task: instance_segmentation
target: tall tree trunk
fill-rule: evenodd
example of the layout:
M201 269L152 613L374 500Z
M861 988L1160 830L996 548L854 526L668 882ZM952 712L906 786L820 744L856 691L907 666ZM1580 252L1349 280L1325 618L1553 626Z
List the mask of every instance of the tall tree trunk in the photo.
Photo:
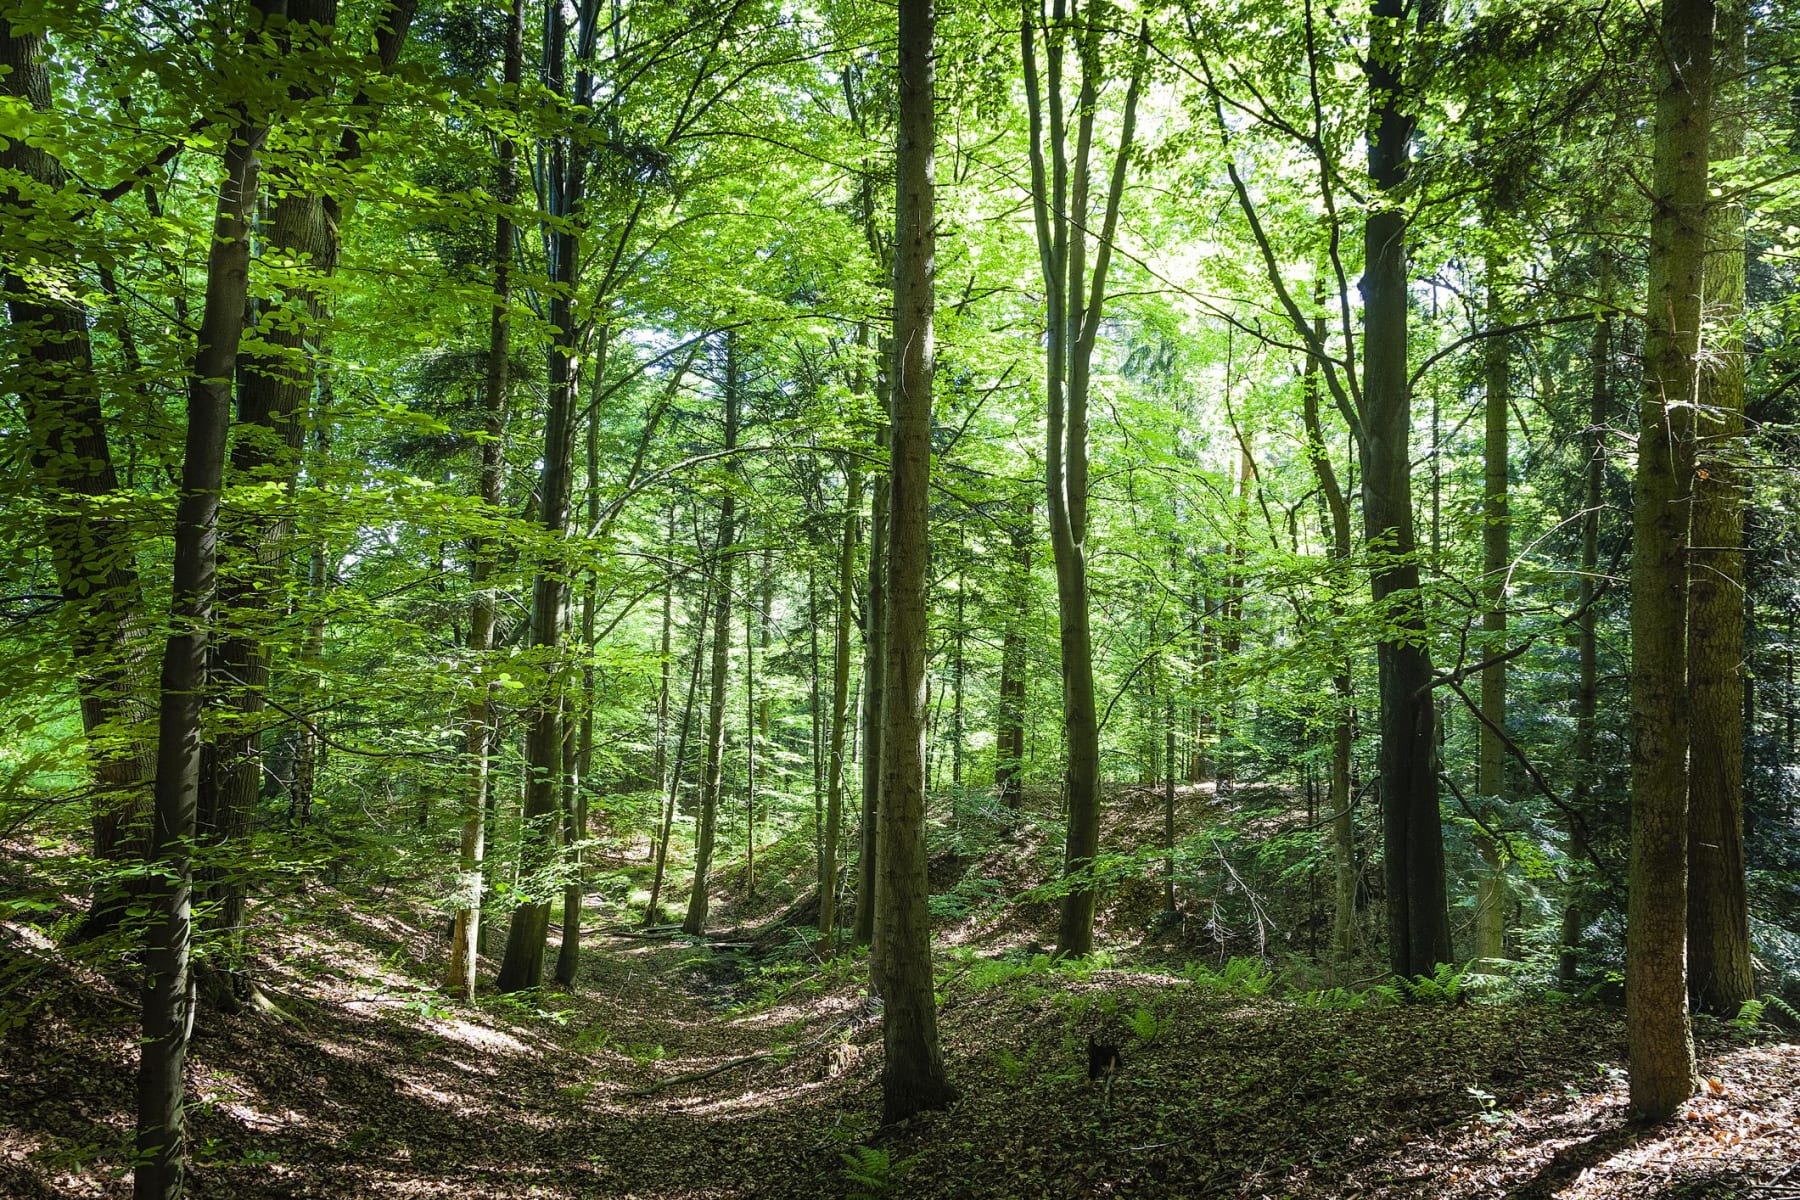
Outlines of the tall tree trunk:
M725 733L724 720L731 639L731 600L735 551L735 493L727 489L721 501L717 580L712 621L714 629L705 762L694 871L688 909L683 924L684 932L697 936L703 932L709 906L709 880L722 787ZM725 336L724 449L735 449L739 432L741 379L737 335L729 331Z
M893 1124L924 1110L942 1108L957 1097L946 1077L937 1030L928 905L925 816L924 739L932 393L935 248L933 166L935 132L932 0L900 0L899 79L900 100L894 330L895 363L886 699L877 905L882 957L881 984L884 1003L883 1124Z
M1610 367L1612 325L1609 318L1595 322L1590 364L1592 372L1588 426L1593 440L1585 470L1580 579L1578 598L1578 679L1574 705L1575 727L1574 758L1575 781L1570 798L1572 814L1566 827L1572 850L1586 850L1580 816L1585 814L1595 765L1595 727L1598 704L1598 618L1594 609L1598 595L1599 539L1606 466L1606 424L1611 412ZM1578 976L1578 954L1586 921L1578 888L1570 886L1565 893L1558 975L1564 985L1574 984ZM1609 250L1601 249L1601 298L1609 307L1612 299L1612 267Z
M861 474L857 459L851 458L847 469L844 522L839 552L837 583L837 614L834 640L825 829L821 840L820 899L819 929L821 945L829 950L835 939L837 875L837 844L840 836L846 771L850 669L850 645L855 583L855 553L861 497Z
M1696 446L1703 468L1694 483L1691 538L1688 680L1692 718L1689 793L1688 963L1690 993L1696 1008L1730 1018L1755 994L1749 940L1743 837L1744 779L1744 497L1748 482L1738 468L1744 456L1744 340L1740 325L1745 303L1745 209L1741 201L1720 203L1710 211L1710 244L1704 272L1706 322L1715 332L1700 375ZM1726 0L1717 7L1717 96L1710 154L1715 161L1735 160L1743 154L1745 138L1747 0Z
M744 607L745 675L746 823L745 893L747 898L755 898L755 860L758 710L756 689L754 619L756 605L748 600Z
M1340 650L1334 657L1332 676L1333 703L1332 748L1327 802L1331 818L1331 848L1333 867L1333 963L1341 971L1355 953L1356 899L1355 821L1350 775L1354 737L1353 676L1349 657ZM1334 570L1329 614L1333 628L1340 628L1348 610L1341 592L1352 555L1351 512L1346 494L1333 466L1321 419L1318 359L1308 355L1303 375L1303 422L1308 438L1307 456L1325 505L1329 552ZM1322 346L1324 338L1323 318L1314 321L1314 336Z
M873 944L875 935L875 899L877 872L879 815L881 806L883 727L882 710L885 702L887 571L890 480L885 473L873 481L867 599L864 607L865 639L862 768L862 807L859 831L858 889L854 914L853 939L857 944ZM885 415L891 411L891 379L885 367L877 379L878 404ZM889 450L889 432L885 423L876 436L880 450ZM872 949L872 969L879 980L878 947Z
M1078 956L1091 952L1097 892L1089 870L1098 849L1100 814L1098 717L1095 706L1087 578L1088 396L1092 354L1099 328L1120 198L1123 192L1147 50L1147 31L1139 30L1112 171L1105 185L1091 280L1087 260L1090 220L1091 152L1100 81L1103 20L1091 9L1070 24L1064 0L1055 0L1045 29L1047 73L1041 82L1036 61L1036 28L1044 19L1028 0L1022 7L1021 39L1030 128L1032 206L1041 268L1047 295L1047 433L1046 494L1058 589L1065 733L1067 739L1065 885L1057 942L1058 952ZM1063 73L1065 41L1075 39L1079 85L1074 115L1076 143L1071 157L1066 124ZM1049 114L1047 137L1043 113L1047 97Z
M1030 565L1033 504L1028 496L1019 504L1019 515L1008 532L1010 552L1003 598L1005 615L1001 655L998 734L996 741L995 787L997 799L1004 808L1015 809L1020 799L1026 705L1026 635L1030 594Z
M1372 118L1368 149L1370 180L1376 191L1365 222L1365 269L1363 279L1363 508L1365 541L1380 548L1372 570L1372 594L1389 635L1377 645L1380 705L1380 765L1383 793L1383 832L1391 969L1402 976L1426 975L1451 958L1436 767L1435 713L1413 517L1410 452L1411 406L1408 354L1407 196L1402 195L1410 174L1410 144L1418 122L1402 81L1406 55L1404 27L1414 0L1374 0L1372 44L1367 66ZM1417 0L1418 28L1437 23L1439 0Z
M151 925L147 933L138 1078L134 1194L137 1200L178 1200L185 1187L184 1069L194 1002L191 972L193 843L196 828L201 762L201 719L217 582L217 532L232 388L244 326L250 257L249 224L256 205L260 153L267 134L267 118L240 101L237 127L226 146L207 265L205 303L189 385L182 479L176 513L170 632L162 665L150 864ZM266 0L251 7L247 43L258 47L263 24L284 12L280 0ZM253 79L274 64L241 60L231 65ZM243 60L261 58L248 49Z
M1708 144L1712 105L1714 3L1710 0L1668 0L1662 11L1656 120L1643 399L1640 414L1631 575L1632 831L1627 923L1626 976L1631 1109L1645 1119L1666 1119L1693 1093L1696 1080L1686 981L1687 841L1689 717L1686 671L1687 654L1689 521L1695 456L1693 411L1699 398L1703 271L1707 248Z
M484 895L485 819L491 788L491 760L496 717L491 686L485 680L485 659L494 646L497 601L489 585L494 562L484 535L470 538L472 596L468 648L479 685L464 715L464 739L469 775L465 790L459 850L458 906L454 914L446 980L450 992L466 1000L473 1000L480 936L481 907ZM483 509L497 515L503 500L510 357L511 270L514 230L508 213L496 214L491 258L495 273L482 397L483 439L480 449L480 491ZM522 79L523 0L511 0L501 79L511 95ZM513 202L517 186L516 143L504 135L499 142L497 194L503 203Z
M1484 343L1485 397L1483 533L1484 599L1480 703L1483 719L1479 737L1476 788L1492 825L1496 810L1485 801L1505 797L1505 752L1500 731L1505 728L1507 704L1507 664L1503 658L1507 626L1506 585L1510 561L1510 527L1508 485L1511 390L1509 337L1489 336ZM1498 959L1505 956L1506 880L1500 845L1483 831L1475 840L1484 865L1478 885L1475 921L1475 958ZM1499 256L1491 252L1486 259L1488 328L1493 329L1506 324Z
M567 565L558 549L554 560L541 566L533 582L532 641L545 673L544 690L528 714L526 729L527 788L522 821L521 875L528 897L513 910L497 985L503 993L538 987L543 979L550 906L541 875L554 859L561 840L562 713L561 638L568 607ZM559 139L550 144L546 182L552 226L548 235L551 343L548 353L548 396L543 466L540 479L541 521L549 542L555 546L567 536L572 490L574 417L580 337L575 318L574 292L579 273L581 241L575 219L584 191L586 151ZM567 94L565 76L568 34L564 6L557 0L547 0L545 83L555 92ZM573 95L585 98L588 66L579 67ZM588 42L588 29L577 30L577 41ZM581 14L590 19L595 15L585 6Z
M596 679L594 666L598 581L594 570L586 570L581 603L579 642L582 664L579 693L572 701L578 714L574 726L565 730L564 782L565 792L564 832L568 877L563 889L560 943L553 977L566 988L573 989L578 981L582 930L582 913L587 881L583 843L589 836L588 801L593 754ZM592 531L600 526L599 437L601 407L597 399L589 408L585 442L586 527ZM605 380L606 350L611 332L604 326L599 333L600 351L595 357L594 395L601 396Z
M66 219L38 213L38 195L59 196L67 185L67 173L57 156L16 136L0 150L0 171L18 172L32 189L0 188L0 278L18 359L6 383L23 401L33 487L46 502L45 536L70 630L80 711L94 786L92 825L95 858L124 864L142 856L147 846L149 785L156 756L150 733L151 650L131 531L116 513L120 487L112 459L93 356L75 249L65 239L44 233L45 222ZM51 88L44 35L20 30L0 14L0 95L42 113L51 108ZM97 879L90 911L75 935L78 941L110 931L125 914L132 889Z

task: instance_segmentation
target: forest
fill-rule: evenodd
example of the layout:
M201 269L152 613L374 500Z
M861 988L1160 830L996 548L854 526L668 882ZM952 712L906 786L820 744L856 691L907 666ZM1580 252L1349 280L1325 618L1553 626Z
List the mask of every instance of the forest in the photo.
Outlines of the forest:
M1762 1198L1800 1193L1800 10L1757 0L0 0L0 1194L9 1197L1377 1197Z

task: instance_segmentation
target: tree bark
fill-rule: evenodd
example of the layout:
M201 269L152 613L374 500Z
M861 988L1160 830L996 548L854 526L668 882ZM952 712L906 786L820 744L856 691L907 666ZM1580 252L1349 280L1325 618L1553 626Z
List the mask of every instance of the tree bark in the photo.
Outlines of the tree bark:
M1507 626L1506 583L1510 562L1510 527L1508 485L1511 402L1509 337L1490 336L1484 341L1485 396L1483 531L1484 607L1480 704L1483 720L1479 734L1476 790L1492 825L1495 811L1486 800L1505 797L1505 751L1500 732L1505 728L1507 704L1507 662L1503 657ZM1475 839L1484 866L1478 885L1475 921L1475 958L1496 960L1505 956L1506 880L1500 845L1483 831ZM1487 326L1492 330L1506 324L1499 257L1490 251L1487 260Z
M183 1194L185 1169L184 1072L194 1001L191 971L193 858L201 767L201 720L217 586L218 518L230 417L231 390L244 327L250 258L250 219L255 210L261 150L267 134L267 117L240 102L237 127L226 146L207 265L205 302L188 392L182 481L177 504L171 603L171 628L162 664L151 850L151 925L147 933L137 1096L136 1153L133 1184L135 1200L177 1200ZM257 46L263 24L285 12L281 0L261 0L250 9L248 45ZM237 68L254 72L255 64L239 63Z
M1697 1009L1732 1018L1755 993L1749 938L1743 836L1744 782L1744 505L1748 482L1739 469L1745 456L1744 419L1745 353L1741 323L1745 302L1745 209L1741 201L1719 203L1711 210L1709 248L1704 271L1705 318L1713 339L1700 376L1696 439L1701 468L1693 486L1689 611L1688 682L1692 717L1689 792L1688 958L1690 995ZM1744 153L1746 89L1743 83L1748 22L1747 0L1726 0L1717 7L1716 75L1719 85L1712 132L1711 159L1724 163Z
M1437 786L1435 720L1413 515L1410 452L1411 412L1408 353L1407 199L1402 195L1410 174L1410 144L1417 125L1402 76L1406 58L1404 27L1412 0L1374 0L1372 45L1367 67L1371 104L1369 176L1375 191L1365 223L1362 411L1364 537L1374 552L1372 597L1390 633L1377 645L1384 850L1391 969L1402 976L1429 974L1451 955ZM1418 28L1437 23L1439 0L1418 0Z
M877 907L883 960L881 978L884 1005L883 1124L893 1124L924 1110L942 1108L957 1097L947 1079L937 1029L930 937L926 860L924 740L932 393L935 248L933 167L935 134L932 0L901 0L899 15L899 88L898 185L894 328L895 366L886 697Z
M1686 671L1689 525L1695 457L1693 407L1699 399L1703 274L1707 245L1708 142L1712 103L1714 3L1710 0L1667 0L1661 19L1646 333L1631 571L1632 832L1627 923L1626 976L1631 1109L1640 1117L1656 1120L1670 1116L1694 1091L1696 1079L1686 982L1687 832L1689 717Z
M676 751L668 779L668 788L657 846L652 885L645 915L645 925L656 924L659 914L660 895L666 875L668 851L688 748L689 738L706 655L706 637L708 617L712 601L710 574L707 591L703 595L699 609L700 619L696 630L691 672Z

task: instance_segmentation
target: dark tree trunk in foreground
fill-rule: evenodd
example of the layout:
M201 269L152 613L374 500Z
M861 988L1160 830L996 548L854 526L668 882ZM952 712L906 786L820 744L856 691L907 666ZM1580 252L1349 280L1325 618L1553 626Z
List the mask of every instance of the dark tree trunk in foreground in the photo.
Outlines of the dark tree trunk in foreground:
M899 18L900 108L894 334L895 360L886 701L877 903L884 1006L883 1123L890 1124L950 1103L957 1095L946 1079L937 1031L927 898L924 760L928 529L932 406L934 270L934 121L933 10L932 0L901 0Z
M1373 118L1369 140L1369 175L1376 192L1365 225L1362 491L1365 541L1379 549L1372 571L1372 598L1397 636L1379 643L1380 750L1390 967L1404 977L1429 973L1452 957L1446 899L1430 654L1426 646L1412 503L1410 447L1411 411L1408 354L1407 180L1410 174L1410 144L1418 122L1404 89L1405 27L1412 0L1374 0L1375 31L1367 70ZM1437 22L1438 0L1417 0L1417 22L1420 29Z
M149 740L150 650L131 532L108 508L119 494L92 351L75 249L61 238L41 236L42 223L65 218L39 215L37 191L51 197L66 188L67 173L54 154L14 137L0 151L0 170L15 171L29 181L29 189L0 189L0 278L18 359L6 383L23 400L33 486L47 503L44 534L56 574L59 597L72 622L71 646L83 732L98 743L88 749L95 790L92 819L94 856L105 861L128 862L144 854L154 749ZM42 113L51 107L51 87L43 35L20 31L0 16L0 95ZM108 932L125 915L128 890L102 879L76 940ZM43 287L46 276L61 286Z
M1711 114L1714 3L1710 0L1669 0L1662 12L1657 103L1643 397L1640 412L1631 576L1632 828L1627 922L1626 977L1631 1109L1638 1116L1656 1121L1670 1116L1693 1093L1696 1081L1694 1048L1688 1018L1686 963L1689 700L1687 691L1688 551L1695 449L1693 407L1699 398L1703 270L1707 246L1708 143Z
M138 1200L172 1200L183 1195L185 1136L183 1104L184 1070L194 999L191 973L193 842L196 827L201 761L201 716L216 587L217 526L234 376L244 327L250 255L249 222L255 210L260 152L267 133L266 121L241 106L239 123L226 149L207 266L204 309L189 386L182 480L176 512L170 631L162 667L151 852L151 924L147 934L138 1081L134 1194ZM264 4L253 8L249 38L254 46L261 24L282 9ZM239 70L257 70L256 63L239 63Z
M1716 330L1717 344L1708 348L1699 384L1696 443L1703 470L1694 480L1688 662L1692 719L1689 794L1689 868L1688 925L1689 992L1697 1008L1729 1019L1755 994L1749 939L1743 835L1744 775L1744 494L1749 482L1743 473L1745 357L1741 321L1745 302L1745 208L1739 201L1714 206L1704 280L1706 327ZM1713 161L1735 160L1744 152L1746 90L1743 83L1748 19L1746 0L1726 0L1718 6L1716 77L1720 83L1710 153Z

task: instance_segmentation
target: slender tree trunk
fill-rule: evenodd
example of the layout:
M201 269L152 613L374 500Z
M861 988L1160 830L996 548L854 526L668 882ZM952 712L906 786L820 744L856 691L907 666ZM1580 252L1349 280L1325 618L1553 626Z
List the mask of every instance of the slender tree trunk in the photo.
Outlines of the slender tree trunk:
M891 1124L952 1102L957 1094L946 1078L937 1029L929 924L925 818L924 739L933 349L934 204L932 170L935 133L932 0L901 0L899 43L900 114L894 332L895 362L886 698L877 908L883 960L881 978L884 1003L883 1124Z
M189 387L182 481L177 504L170 631L162 667L151 851L151 925L147 934L138 1080L134 1194L137 1200L177 1200L183 1194L185 1169L184 1072L194 1001L191 972L193 841L196 828L201 762L201 719L217 582L217 534L231 396L245 319L250 254L249 224L256 205L260 153L267 134L267 120L240 102L237 128L224 149L224 169L208 256L205 303ZM284 10L259 3L251 8L249 43L257 46L262 24ZM236 69L254 72L269 65L239 62Z
M833 652L832 685L825 826L821 847L819 932L821 945L830 949L835 940L836 908L837 844L840 836L846 772L846 750L851 659L850 645L855 583L855 553L861 495L861 473L856 459L851 458L847 469L844 524L839 551L837 583L837 616Z
M480 920L483 897L487 809L490 802L492 752L496 717L492 688L485 680L485 659L494 646L497 604L490 583L493 564L485 536L471 538L471 610L468 646L479 684L464 717L464 738L469 776L465 791L459 851L458 907L454 915L446 980L450 992L466 1000L473 1000L480 938ZM483 439L480 450L480 489L483 508L498 514L503 496L510 357L510 318L513 224L504 210L495 217L492 257L495 273L482 397ZM511 0L507 40L503 56L503 83L515 89L522 76L523 0ZM501 137L498 158L498 196L510 203L516 190L516 145L510 137Z
M106 862L130 862L147 849L149 786L157 754L151 736L152 649L130 529L117 514L120 485L112 460L93 355L74 246L40 232L44 222L66 219L38 214L31 199L13 188L0 188L0 279L18 357L6 385L23 400L33 485L46 502L45 536L65 613L71 614L75 684L95 791L92 822L94 856ZM0 96L44 113L51 108L51 89L44 35L20 30L0 14ZM50 196L63 193L68 177L58 157L17 136L0 148L0 171L17 172ZM77 941L108 932L124 917L131 889L100 879Z
M1009 531L1010 555L1004 594L1005 613L999 689L999 725L996 748L995 791L1001 805L1010 810L1018 807L1021 789L1021 776L1024 754L1024 726L1026 711L1026 636L1030 596L1030 565L1033 504L1027 496L1019 505L1019 517Z
M1418 121L1403 88L1404 28L1411 0L1373 0L1374 40L1367 67L1372 107L1368 173L1376 191L1365 224L1363 411L1362 493L1365 541L1381 548L1372 571L1373 600L1393 634L1378 644L1380 747L1390 966L1400 976L1428 974L1451 957L1436 769L1435 710L1415 538L1410 469L1411 397L1408 356L1407 199L1400 195L1410 175L1410 143ZM1438 0L1421 0L1416 7L1419 28L1437 23Z
M731 601L735 547L735 493L727 490L721 501L718 570L712 622L714 627L705 765L694 871L689 904L683 924L684 932L697 936L703 932L709 906L709 879L722 786L725 733L725 712L731 633ZM726 374L724 389L724 449L735 449L739 432L740 380L739 351L735 332L725 334Z
M1744 456L1744 341L1740 325L1745 303L1745 208L1740 200L1713 207L1704 282L1706 322L1715 332L1700 377L1697 442L1702 468L1694 482L1690 571L1688 678L1692 718L1689 793L1688 961L1690 993L1696 1008L1730 1018L1755 994L1749 940L1743 836L1744 782L1744 496L1748 485L1739 468ZM1711 152L1714 161L1730 161L1743 155L1745 138L1747 0L1726 0L1717 7L1717 95Z
M528 779L522 822L521 878L528 897L513 910L496 986L505 993L542 985L551 902L542 893L542 874L554 860L561 840L562 713L561 638L568 607L567 565L560 560L543 564L533 581L532 640L545 672L544 691L527 715L525 754ZM549 216L556 221L548 236L550 278L548 384L543 465L540 480L541 524L550 543L560 543L567 534L570 514L579 335L574 312L574 291L579 271L581 243L574 218L583 196L585 153L559 139L549 146L547 184ZM547 2L545 82L553 91L564 92L567 30L563 5ZM584 66L579 73L574 93L583 94Z
M875 936L875 901L879 819L882 781L882 709L885 701L887 556L888 552L889 480L885 473L872 482L868 593L864 608L865 650L862 749L862 808L859 835L858 889L854 917L853 938L857 944L872 944ZM885 368L877 380L878 403L885 414L891 410L891 385ZM885 425L878 432L878 448L887 450L890 436ZM872 972L879 981L879 947L871 951Z
M1640 412L1631 576L1632 834L1627 923L1626 976L1631 1109L1641 1118L1668 1118L1694 1091L1696 1079L1686 980L1687 827L1689 728L1687 657L1689 523L1694 469L1694 406L1699 399L1703 269L1707 248L1708 144L1712 105L1714 5L1711 0L1668 0L1662 11L1657 99L1643 400Z
M578 981L583 907L587 881L583 843L589 837L588 805L593 748L596 683L594 665L598 579L591 569L586 574L582 596L579 646L582 658L580 691L574 701L580 711L575 726L565 730L565 843L569 860L565 865L569 875L563 890L562 926L554 979L572 990ZM585 444L586 525L591 531L600 525L599 446L600 404L596 401L590 408ZM595 362L594 394L600 396L604 383L608 331L603 327L600 336L602 348Z
M1355 953L1356 899L1355 822L1350 775L1353 744L1354 697L1351 662L1341 651L1335 657L1332 676L1333 704L1332 749L1327 802L1331 816L1331 847L1333 866L1333 962L1340 971ZM1348 611L1341 592L1352 555L1351 513L1348 501L1331 459L1321 420L1318 360L1309 355L1303 373L1303 422L1308 438L1307 456L1324 501L1333 574L1330 613L1333 628L1340 627ZM1322 318L1314 320L1314 336L1323 345L1324 329Z
M711 603L711 579L709 574L708 588L699 607L700 618L696 630L691 673L676 752L669 776L668 789L656 850L656 859L650 896L645 915L645 924L654 924L659 914L660 895L666 874L669 845L678 801L705 657L707 624Z
M1589 427L1593 441L1586 466L1582 522L1582 547L1579 591L1578 680L1575 701L1575 781L1569 804L1575 814L1585 814L1595 767L1595 725L1598 706L1598 618L1594 608L1598 591L1600 522L1606 470L1606 423L1611 413L1610 366L1612 325L1604 318L1595 324L1592 349ZM1573 985L1578 975L1578 955L1586 922L1578 890L1571 886L1565 893L1558 981ZM1601 250L1601 293L1604 303L1611 303L1612 268L1608 250ZM1571 817L1567 829L1572 851L1584 851L1582 822Z
M1047 434L1046 493L1058 591L1065 731L1067 741L1065 887L1057 941L1058 952L1082 957L1091 951L1097 892L1089 871L1098 847L1100 818L1098 717L1095 706L1087 579L1088 397L1092 354L1100 322L1120 198L1123 192L1147 50L1147 31L1139 30L1111 176L1106 178L1091 278L1087 261L1090 213L1091 151L1100 80L1103 22L1090 10L1069 24L1064 0L1054 0L1045 31L1047 72L1041 82L1036 61L1036 28L1044 19L1028 0L1022 7L1021 38L1029 120L1033 212L1042 274L1047 290ZM1079 86L1074 110L1075 146L1071 157L1065 118L1063 74L1065 42L1075 40ZM1049 122L1046 136L1044 112L1047 97Z
M1491 825L1498 813L1486 800L1505 797L1505 751L1499 731L1505 728L1507 704L1507 664L1503 658L1507 626L1506 584L1510 561L1510 527L1508 485L1511 392L1509 338L1503 335L1488 337L1484 343L1485 393L1483 561L1484 579L1483 641L1480 704L1484 720L1479 734L1477 788ZM1498 959L1505 956L1506 879L1500 844L1482 832L1475 840L1484 865L1478 885L1475 921L1475 958ZM1491 330L1507 323L1501 291L1502 263L1492 252L1487 259L1487 324Z
M755 856L758 714L755 667L754 605L746 602L744 616L745 672L746 806L746 843L745 894L748 899L756 896Z

